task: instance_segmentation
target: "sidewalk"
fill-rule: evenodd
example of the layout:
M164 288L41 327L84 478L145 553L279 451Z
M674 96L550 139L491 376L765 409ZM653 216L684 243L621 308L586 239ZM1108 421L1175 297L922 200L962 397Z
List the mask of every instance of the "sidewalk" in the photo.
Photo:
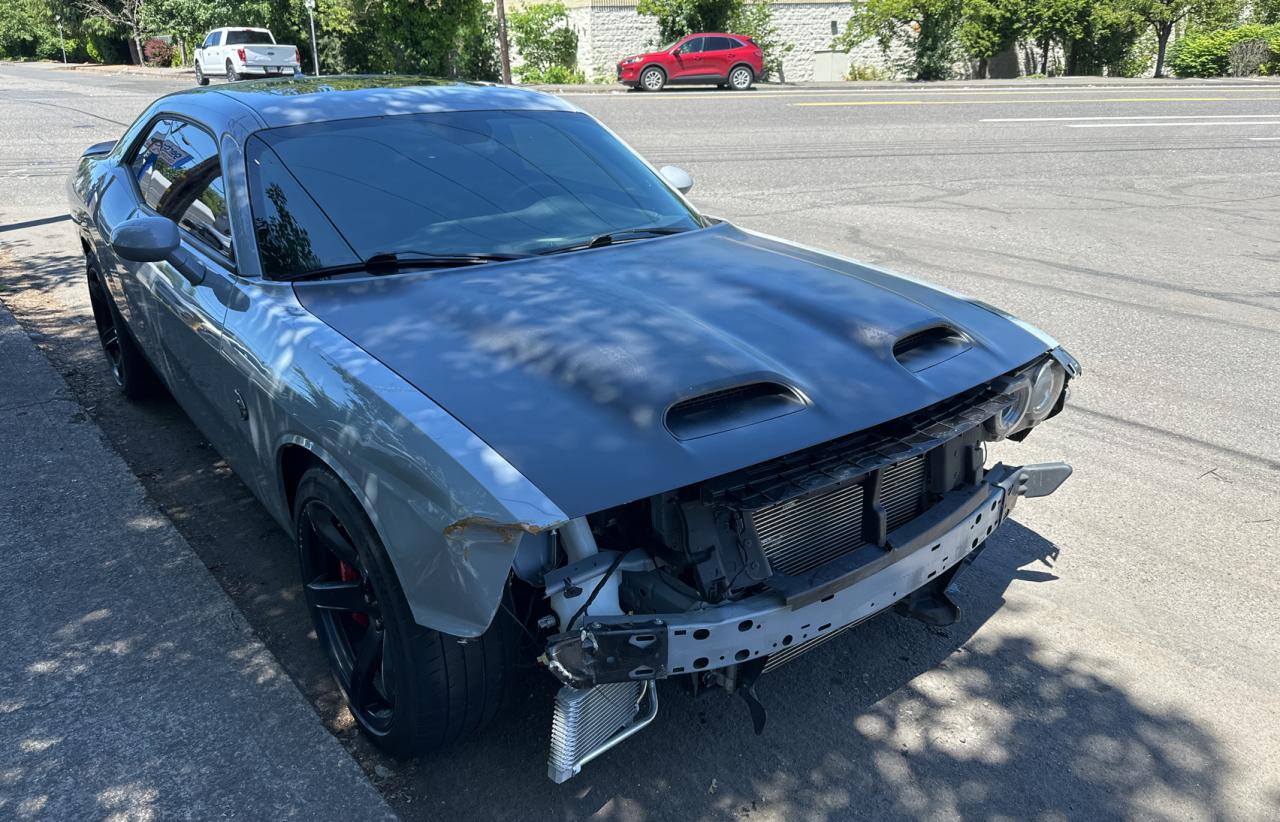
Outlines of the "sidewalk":
M389 819L393 815L357 765L332 736L169 521L154 508L134 478L4 306L0 305L0 550L0 643L5 649L0 678L0 818Z

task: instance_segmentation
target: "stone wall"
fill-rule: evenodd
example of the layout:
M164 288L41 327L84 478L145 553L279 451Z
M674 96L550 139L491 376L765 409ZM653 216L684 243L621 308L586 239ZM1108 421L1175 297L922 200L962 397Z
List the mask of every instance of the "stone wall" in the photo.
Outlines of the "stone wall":
M590 80L612 79L616 73L616 64L621 57L653 49L662 44L658 43L658 26L655 18L637 14L634 2L608 3L598 0L594 3L570 0L569 7L570 24L578 33L578 63Z
M773 20L781 41L794 44L794 48L783 60L783 79L790 82L814 80L815 52L828 51L835 36L844 30L852 12L852 4L847 0L843 2L807 2L803 3L773 2Z
M607 80L613 77L618 59L629 54L651 50L659 46L657 22L654 18L637 14L634 0L566 0L571 25L579 35L578 62L590 80ZM793 43L795 47L784 59L783 74L787 81L813 80L817 53L829 50L833 34L833 23L837 31L843 31L852 13L850 0L774 0L774 23L783 42ZM867 43L855 49L850 59L854 64L873 67L888 72L888 64L877 44Z

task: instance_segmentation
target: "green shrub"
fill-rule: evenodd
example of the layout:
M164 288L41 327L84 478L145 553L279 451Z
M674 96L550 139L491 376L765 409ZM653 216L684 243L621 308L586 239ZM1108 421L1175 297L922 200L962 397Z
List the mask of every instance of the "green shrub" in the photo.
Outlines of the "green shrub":
M1269 41L1280 40L1280 25L1248 24L1237 28L1202 32L1190 32L1172 46L1169 67L1180 77L1214 77L1226 75L1230 68L1230 54L1233 46L1244 41L1261 39Z
M558 85L586 84L585 74L581 70L573 69L560 65L550 65L543 69L536 69L523 66L517 69L521 82L527 84Z

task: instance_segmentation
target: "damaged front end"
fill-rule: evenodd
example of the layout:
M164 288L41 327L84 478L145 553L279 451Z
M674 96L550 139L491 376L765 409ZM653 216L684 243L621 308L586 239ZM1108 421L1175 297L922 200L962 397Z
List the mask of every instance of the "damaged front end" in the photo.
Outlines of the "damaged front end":
M1052 494L1072 472L1066 463L986 466L986 442L1006 438L1021 439L1037 424L1062 410L1068 381L1080 372L1074 360L1059 350L1017 372L887 424L717 478L571 521L553 536L552 549L559 566L541 576L553 614L542 625L553 628L541 660L564 685L556 699L549 776L558 783L572 777L587 762L643 728L657 714L657 680L682 677L696 690L717 686L744 697L758 733L764 727L765 711L752 689L757 678L888 608L937 626L958 621L959 609L948 594L949 586L1011 512L1020 498Z

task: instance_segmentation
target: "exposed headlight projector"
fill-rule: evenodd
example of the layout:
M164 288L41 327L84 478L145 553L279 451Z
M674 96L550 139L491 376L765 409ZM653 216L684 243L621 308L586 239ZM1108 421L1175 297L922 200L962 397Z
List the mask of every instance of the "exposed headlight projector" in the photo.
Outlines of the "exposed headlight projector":
M1048 417L1056 406L1066 382L1066 371L1055 359L1050 357L1030 368L1006 378L1003 384L998 386L1002 392L1013 397L1013 402L1002 412L987 421L986 428L993 439L1002 439L1034 426Z

